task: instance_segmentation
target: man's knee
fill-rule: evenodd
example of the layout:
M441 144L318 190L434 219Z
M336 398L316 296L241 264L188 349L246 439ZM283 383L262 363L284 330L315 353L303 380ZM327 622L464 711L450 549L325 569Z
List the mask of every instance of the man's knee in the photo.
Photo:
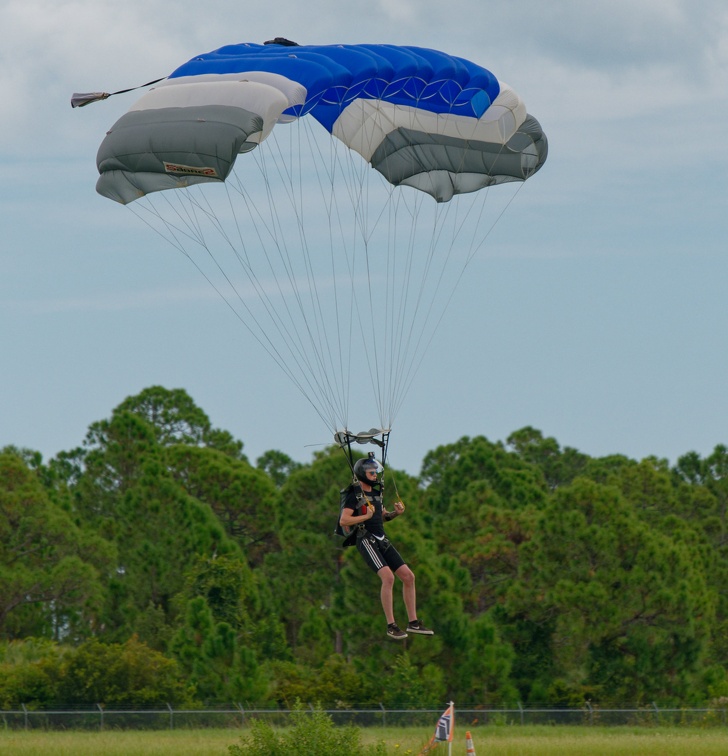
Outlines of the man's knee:
M407 565L403 565L396 573L397 577L407 586L411 586L415 584L415 574Z
M382 582L385 586L392 586L394 582L394 575L389 567L383 567L378 573L379 576Z

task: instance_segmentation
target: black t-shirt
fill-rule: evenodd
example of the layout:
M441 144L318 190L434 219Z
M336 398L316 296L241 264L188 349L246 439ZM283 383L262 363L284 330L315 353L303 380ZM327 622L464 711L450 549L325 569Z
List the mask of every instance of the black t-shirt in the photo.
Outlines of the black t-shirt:
M367 501L374 505L375 511L374 515L369 519L361 523L367 531L376 537L381 538L385 536L383 525L383 505L381 489L379 486L373 487L371 492L363 492L359 485L350 487L347 497L345 507L352 509L355 515L363 514L362 506L366 505Z

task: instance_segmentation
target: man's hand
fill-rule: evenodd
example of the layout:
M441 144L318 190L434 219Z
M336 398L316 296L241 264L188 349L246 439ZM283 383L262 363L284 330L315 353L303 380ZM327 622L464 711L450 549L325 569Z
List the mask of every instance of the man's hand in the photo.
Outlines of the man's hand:
M401 515L405 510L405 506L402 501L398 501L394 503L394 510L396 514L397 515Z

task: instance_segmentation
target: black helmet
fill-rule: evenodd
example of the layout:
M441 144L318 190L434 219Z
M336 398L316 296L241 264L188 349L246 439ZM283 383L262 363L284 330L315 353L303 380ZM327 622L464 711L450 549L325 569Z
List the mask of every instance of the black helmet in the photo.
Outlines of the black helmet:
M354 465L353 470L354 476L360 481L368 482L366 475L367 471L371 470L378 474L381 468L380 464L374 458L364 458L358 460Z

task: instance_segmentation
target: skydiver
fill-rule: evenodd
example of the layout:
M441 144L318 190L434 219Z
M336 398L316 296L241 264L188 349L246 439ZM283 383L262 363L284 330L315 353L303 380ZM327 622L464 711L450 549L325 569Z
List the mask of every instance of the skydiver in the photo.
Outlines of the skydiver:
M366 564L381 578L381 601L387 623L387 636L395 640L405 640L409 633L433 636L435 631L427 628L417 617L415 575L386 536L383 524L402 514L406 508L401 501L394 502L394 511L388 512L383 505L382 492L377 478L378 464L373 458L357 460L352 471L359 484L350 487L340 515L340 525L347 527L357 526L356 545ZM395 576L403 582L403 597L409 620L405 633L395 622L393 608L393 590ZM363 514L355 514L363 510Z

